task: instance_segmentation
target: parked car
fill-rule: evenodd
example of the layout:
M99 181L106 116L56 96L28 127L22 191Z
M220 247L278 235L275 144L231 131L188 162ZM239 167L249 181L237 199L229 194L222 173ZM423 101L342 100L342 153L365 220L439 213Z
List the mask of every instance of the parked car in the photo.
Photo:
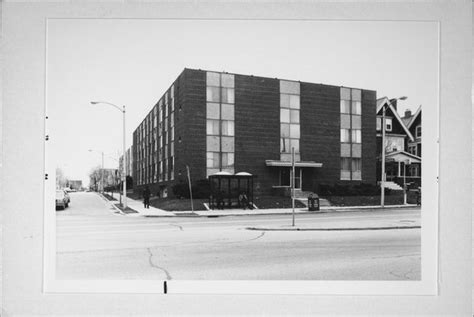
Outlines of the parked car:
M70 197L69 192L65 190L64 192L67 199L67 200L68 205L71 201Z
M64 209L68 207L70 200L69 195L63 190L56 190L56 208Z

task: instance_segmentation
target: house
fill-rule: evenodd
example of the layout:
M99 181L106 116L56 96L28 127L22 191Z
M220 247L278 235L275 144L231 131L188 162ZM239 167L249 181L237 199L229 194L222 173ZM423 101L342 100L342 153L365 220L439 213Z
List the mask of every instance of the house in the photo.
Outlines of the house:
M401 118L405 123L408 129L413 136L415 140L407 140L406 145L406 151L411 154L412 154L421 158L422 156L422 121L421 123L422 117L422 109L421 104L413 115L410 110L406 110L404 117ZM421 163L413 163L409 168L407 175L415 182L421 187Z
M416 140L412 132L408 126L412 119L407 117L402 118L398 113L396 99L390 99L384 97L377 100L376 118L377 144L377 153L379 153L377 163L377 180L381 182L382 149L385 149L385 166L386 182L385 187L397 190L401 190L405 183L419 182L419 175L413 172L421 166L421 157L417 155L417 152L412 152L408 151L408 145L415 144ZM385 140L382 146L382 119L384 115L385 110Z

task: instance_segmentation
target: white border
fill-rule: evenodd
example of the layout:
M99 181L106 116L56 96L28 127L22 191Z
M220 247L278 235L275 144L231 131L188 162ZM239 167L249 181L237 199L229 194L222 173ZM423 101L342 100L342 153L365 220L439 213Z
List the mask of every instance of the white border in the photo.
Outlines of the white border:
M298 1L203 3L185 0L178 2L136 2L132 1L29 3L4 1L2 7L3 75L3 158L2 175L3 247L2 269L3 311L6 315L126 315L135 314L146 315L195 313L230 314L320 314L411 315L471 315L471 196L471 114L471 3L467 1L414 2L410 1L360 1L331 3ZM83 293L79 296L64 293L44 294L42 290L43 269L42 262L45 223L38 202L44 201L43 178L44 161L42 141L44 88L44 18L177 18L211 18L216 16L227 18L318 19L413 20L440 21L441 43L440 88L439 235L439 293L435 296L347 296L223 295L205 295L105 294ZM30 199L24 200L25 192Z
M295 294L340 295L437 295L437 276L438 206L438 163L439 155L438 146L439 128L438 103L435 105L428 105L422 113L422 118L424 126L422 180L423 186L421 227L421 281L284 281L263 281L259 280L243 281L230 281L208 280L201 281L181 280L175 280L167 281L169 294ZM44 289L46 293L71 292L146 293L154 293L163 294L163 281L131 280L124 281L116 280L87 280L87 284L80 280L55 280L56 257L55 248L56 237L55 232L55 214L52 204L48 206L46 202L54 200L54 182L45 181L46 194L44 213L45 219L45 243L44 266L45 270ZM332 20L336 22L369 22L358 20ZM439 47L439 23L431 21L421 21L438 25L438 49ZM53 176L54 166L48 166L49 171ZM53 163L46 160L45 165ZM433 107L438 111L429 111ZM48 18L45 22L47 31ZM46 50L46 66L48 56ZM310 20L316 22L322 20Z

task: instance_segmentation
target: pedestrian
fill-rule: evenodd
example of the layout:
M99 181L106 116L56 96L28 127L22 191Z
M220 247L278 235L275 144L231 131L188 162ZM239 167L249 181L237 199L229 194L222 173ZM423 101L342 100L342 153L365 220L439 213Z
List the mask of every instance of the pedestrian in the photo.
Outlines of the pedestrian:
M150 195L151 195L149 187L147 186L143 192L144 204L144 208L148 208L149 210L149 205Z
M248 199L245 193L243 191L239 196L239 203L241 207L242 207L245 211L248 205Z
M223 210L224 208L224 203L223 198L224 194L223 191L218 191L216 199L217 201L217 209Z

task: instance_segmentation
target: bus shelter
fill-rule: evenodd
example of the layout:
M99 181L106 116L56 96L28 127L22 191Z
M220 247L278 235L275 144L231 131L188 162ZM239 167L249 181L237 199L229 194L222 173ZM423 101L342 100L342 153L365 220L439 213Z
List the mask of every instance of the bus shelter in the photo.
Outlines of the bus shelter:
M239 198L240 194L245 194L247 197L248 206L253 209L254 192L253 194L254 184L254 176L252 174L245 172L241 172L234 174L222 171L223 172L218 172L209 176L210 191L209 204L209 208L213 210L219 207L219 201L222 208L243 208L240 203Z

